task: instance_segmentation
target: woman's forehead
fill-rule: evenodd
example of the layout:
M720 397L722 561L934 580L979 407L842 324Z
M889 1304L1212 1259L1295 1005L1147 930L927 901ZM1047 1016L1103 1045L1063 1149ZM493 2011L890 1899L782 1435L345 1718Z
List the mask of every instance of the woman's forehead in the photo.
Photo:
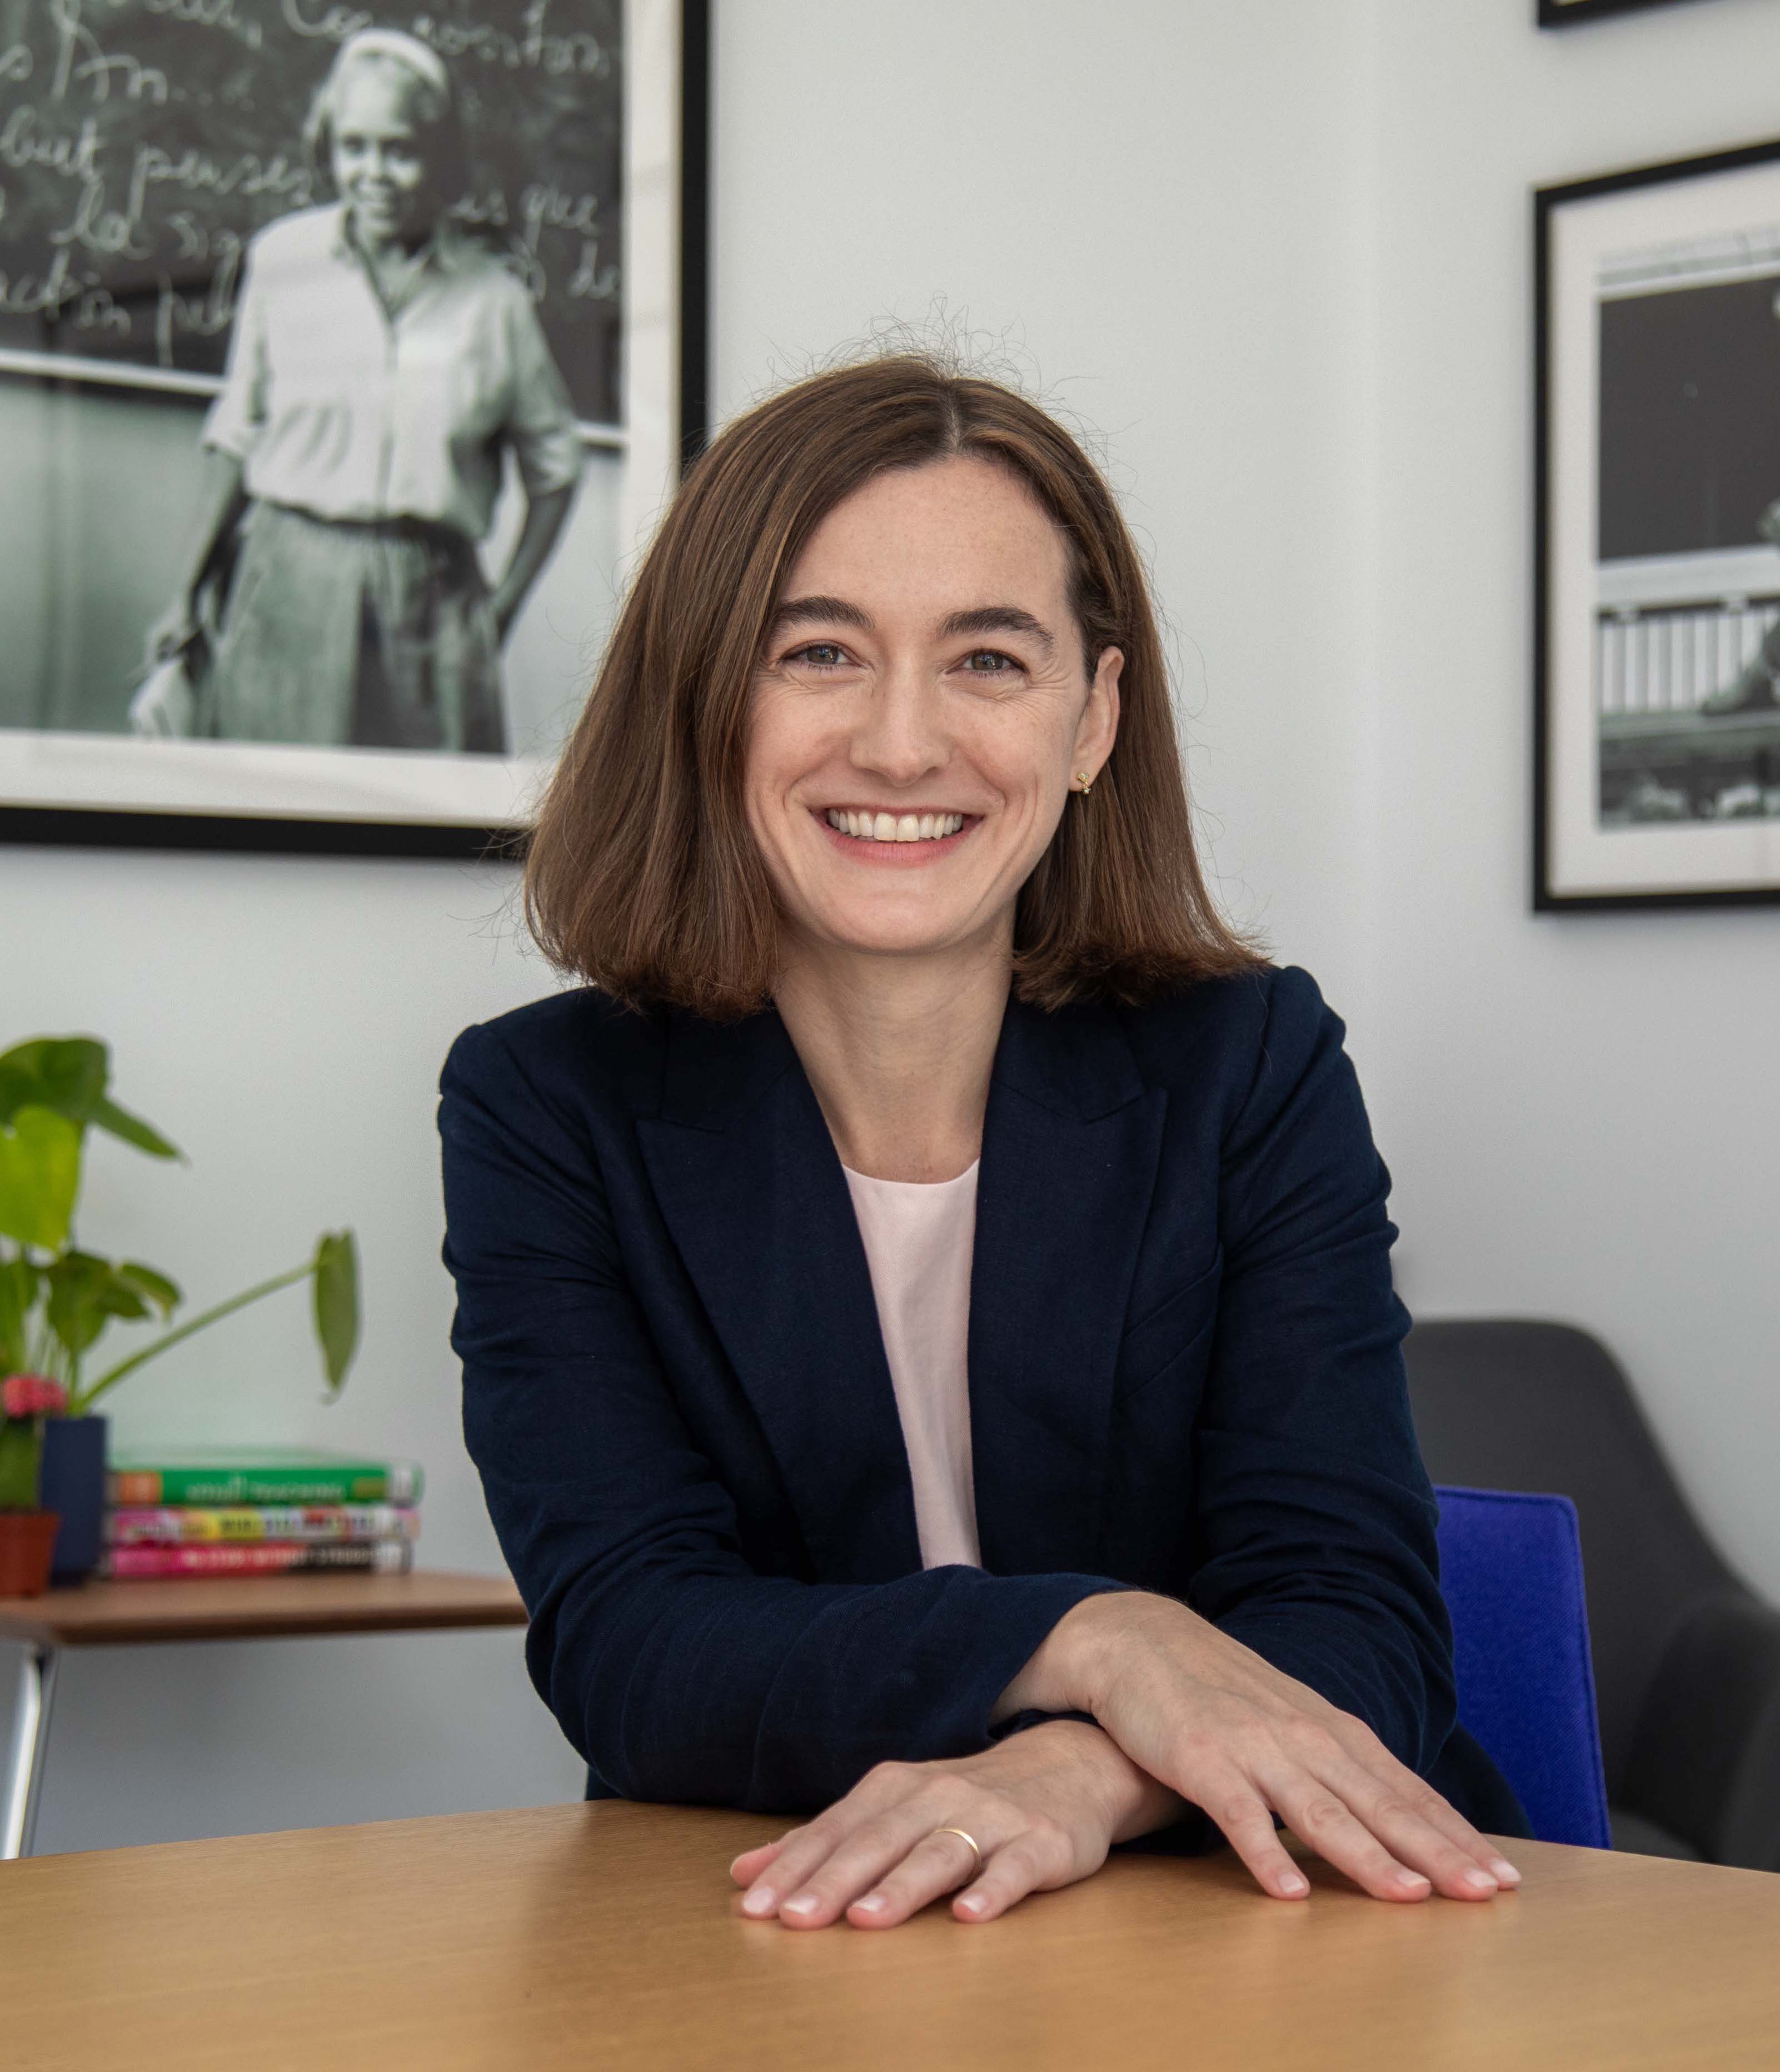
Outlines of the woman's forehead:
M1059 595L1069 584L1069 554L1061 529L1016 471L991 461L967 454L884 471L837 503L814 528L789 574L784 595L841 584L878 590L915 584L926 590L974 589L985 579Z
M330 93L330 112L336 126L368 127L413 133L424 123L431 97L424 82L401 63L372 52L346 60Z

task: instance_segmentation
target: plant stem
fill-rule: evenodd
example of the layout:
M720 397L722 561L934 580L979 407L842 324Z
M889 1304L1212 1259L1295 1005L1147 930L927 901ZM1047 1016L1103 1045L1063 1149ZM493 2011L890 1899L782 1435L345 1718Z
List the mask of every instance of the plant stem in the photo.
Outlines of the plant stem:
M171 1331L106 1371L77 1396L71 1396L68 1415L84 1416L103 1394L138 1367L216 1321L274 1292L308 1277L314 1271L313 1260L265 1281L215 1306Z

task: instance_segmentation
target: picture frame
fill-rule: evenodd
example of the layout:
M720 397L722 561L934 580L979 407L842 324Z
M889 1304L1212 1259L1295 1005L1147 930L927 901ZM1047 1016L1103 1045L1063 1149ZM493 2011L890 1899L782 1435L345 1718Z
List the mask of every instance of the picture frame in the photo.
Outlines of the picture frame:
M709 0L442 0L383 14L316 0L239 0L191 8L150 0L17 0L0 47L0 447L13 456L0 527L0 842L340 855L471 857L516 854L553 758L583 701L626 574L708 426ZM388 284L348 229L384 192L339 187L341 137L314 113L348 72L377 81L423 168L448 164L455 197L429 238L393 247L388 382L362 409L386 503L364 517L345 462L289 522L281 491L310 487L318 443L312 410L290 469L255 495L265 426L252 421L240 520L213 558L212 619L155 637L157 607L186 580L184 536L229 389L294 403L299 369L344 350L334 302L303 299L314 282L372 308ZM257 691L247 627L295 586L305 602L294 619L319 639L282 657L300 703L313 672L329 693L241 725ZM557 492L570 477L567 519L509 619L499 615L533 505ZM345 618L376 668L334 660ZM398 491L410 417L422 456ZM302 236L302 266L271 267Z
M1535 416L1532 898L1536 911L1751 905L1780 899L1780 464L1768 466L1769 445L1780 456L1780 140L1545 187L1534 194Z
M1537 26L1542 29L1569 27L1610 15L1642 10L1655 6L1677 4L1675 0L1535 0Z

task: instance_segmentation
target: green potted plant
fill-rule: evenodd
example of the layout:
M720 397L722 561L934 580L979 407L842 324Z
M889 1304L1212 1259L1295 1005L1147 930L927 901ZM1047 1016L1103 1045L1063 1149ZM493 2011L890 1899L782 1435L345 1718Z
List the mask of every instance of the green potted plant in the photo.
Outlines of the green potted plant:
M52 1569L58 1580L88 1573L98 1560L106 1422L94 1407L126 1376L194 1333L282 1289L307 1280L330 1400L339 1394L356 1351L359 1328L356 1248L351 1231L323 1235L310 1259L176 1325L172 1319L183 1297L171 1277L136 1260L113 1261L80 1248L73 1230L87 1129L98 1128L150 1156L168 1160L182 1155L155 1128L110 1099L108 1047L92 1038L35 1038L0 1054L0 1596L41 1590ZM171 1328L96 1375L88 1371L91 1353L113 1321L158 1319Z

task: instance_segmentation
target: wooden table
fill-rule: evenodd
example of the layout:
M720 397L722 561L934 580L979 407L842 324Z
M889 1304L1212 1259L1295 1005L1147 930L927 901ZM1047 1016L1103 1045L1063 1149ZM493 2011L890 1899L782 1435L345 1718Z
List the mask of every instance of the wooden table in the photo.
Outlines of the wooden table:
M43 1858L0 1867L6 2064L23 2072L129 2064L134 2072L232 2072L246 2058L264 2072L347 2062L448 2072L614 2066L631 2072L749 2072L757 2067L1122 2072L1407 2068L1406 2072L1747 2069L1780 2061L1780 1877L1548 1845L1515 1844L1524 1888L1491 1903L1393 1906L1367 1899L1318 1865L1308 1902L1267 1901L1228 1855L1194 1861L1121 1856L1085 1884L1030 1900L1000 1922L965 1926L938 1906L897 1930L794 1931L742 1918L726 1863L783 1823L733 1813L607 1802Z
M24 1644L14 1758L0 1819L0 1861L30 1854L47 1745L56 1672L61 1650L75 1647L524 1625L526 1611L510 1579L418 1569L405 1575L310 1574L222 1579L91 1582L29 1598L0 1598L0 1638Z

